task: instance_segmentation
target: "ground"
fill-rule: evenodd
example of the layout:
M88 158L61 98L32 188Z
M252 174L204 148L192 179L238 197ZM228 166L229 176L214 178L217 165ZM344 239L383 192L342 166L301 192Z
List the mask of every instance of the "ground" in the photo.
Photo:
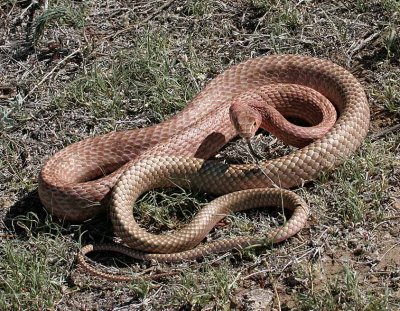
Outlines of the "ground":
M400 134L400 4L398 0L350 1L277 1L247 0L127 1L1 0L0 5L0 269L0 310L400 310L400 193ZM214 77L232 64L261 55L282 53L304 54L331 60L351 71L364 85L371 109L371 124L369 133L361 148L341 166L312 183L294 190L310 204L312 213L306 228L294 238L275 246L211 256L196 262L168 265L146 264L112 254L92 255L93 264L102 269L130 274L147 269L147 273L174 272L174 276L154 281L140 279L126 283L113 283L87 274L75 262L76 251L85 244L112 240L111 224L105 215L81 224L61 222L44 211L37 194L37 177L43 162L58 150L74 142L107 132L147 126L161 121L178 111ZM181 219L186 220L209 198L181 191L150 192L139 202L136 214L142 224L156 230L177 228ZM255 234L279 222L279 215L255 211L231 216L210 234L210 239L239 234ZM270 157L289 151L272 137L262 133L255 138L267 144ZM239 140L229 145L220 155L246 161L247 152Z

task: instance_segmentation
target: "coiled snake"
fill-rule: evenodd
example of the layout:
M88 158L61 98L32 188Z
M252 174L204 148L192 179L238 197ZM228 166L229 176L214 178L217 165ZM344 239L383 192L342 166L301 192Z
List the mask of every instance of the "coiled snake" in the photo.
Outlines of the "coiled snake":
M75 143L58 152L45 163L39 175L39 193L41 201L49 212L60 218L76 221L81 221L92 217L110 206L114 231L132 250L119 246L106 246L107 249L129 253L137 258L170 261L195 258L207 254L259 243L279 242L296 233L304 226L308 213L307 205L296 195L284 189L264 189L274 186L289 188L301 185L306 181L316 179L320 173L330 170L339 164L359 146L366 135L369 124L369 107L363 88L353 75L341 67L329 61L304 56L286 55L276 55L252 59L232 67L212 80L183 110L165 122L146 128L120 132L114 132ZM228 194L217 199L195 217L192 224L175 234L162 236L150 234L138 226L132 215L132 204L141 193L157 187L168 187L177 185L215 194ZM252 238L239 237L194 248L217 221L230 211L229 203L236 210L271 205L280 205L294 210L292 217L281 227L262 237ZM286 156L256 164L230 165L209 159L240 131L242 137L249 139L260 125L285 141L301 148ZM327 100L332 102L340 117L331 119L314 103ZM280 113L287 118L296 117L304 120L314 126L304 128L290 124ZM268 112L256 112L261 101L269 101ZM250 102L254 107L246 112L241 103ZM90 271L108 277L97 271L85 264ZM87 246L82 253L90 251L93 247ZM109 277L120 280L124 277Z

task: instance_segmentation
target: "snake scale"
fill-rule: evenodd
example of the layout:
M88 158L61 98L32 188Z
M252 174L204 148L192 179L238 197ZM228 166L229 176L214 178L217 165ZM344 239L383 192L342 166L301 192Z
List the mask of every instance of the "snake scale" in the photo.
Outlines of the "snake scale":
M262 243L279 242L298 232L305 224L308 214L308 209L303 200L288 190L273 189L269 187L291 188L315 179L323 172L333 169L357 149L367 134L369 123L369 106L362 86L353 75L343 68L329 61L305 56L289 55L274 55L251 59L230 68L211 81L183 110L164 122L147 128L111 133L87 139L73 144L58 152L45 163L39 175L39 197L48 211L59 218L75 221L84 221L104 211L109 207L114 231L129 248L115 245L99 246L98 250L105 249L127 253L139 259L155 259L159 261L173 261L196 258L211 253ZM301 101L302 94L316 94L316 101L322 96L334 105L338 115L330 126L325 128L322 136L309 137L297 142L295 134L302 131L300 126L292 128L293 138L285 135L285 118L274 117L276 109L279 113L278 102L270 121L276 125L274 134L291 144L301 147L289 155L255 164L232 165L214 160L206 160L214 155L229 141L237 135L237 127L232 126L230 115L232 102L244 95L257 103L258 90L272 86L270 101L272 106L297 87L307 89L296 99L296 93L290 101ZM139 227L132 215L132 203L144 192L154 188L172 186L188 187L216 195L228 194L218 198L197 215L190 224L174 234L154 235ZM239 237L197 246L214 224L225 215L233 211L271 205L293 209L293 215L284 225L261 237ZM315 123L318 118L308 106L300 104L298 108L291 106L281 110L286 117L297 117ZM97 272L83 261L83 254L92 250L94 246L85 246L79 259L89 271L116 280L125 279ZM255 130L260 126L269 129L265 121L252 121L250 132Z

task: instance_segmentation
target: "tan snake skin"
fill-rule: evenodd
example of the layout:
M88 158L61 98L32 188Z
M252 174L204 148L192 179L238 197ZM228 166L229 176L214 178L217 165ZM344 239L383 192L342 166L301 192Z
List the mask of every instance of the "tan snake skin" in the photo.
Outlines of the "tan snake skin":
M289 190L279 189L253 189L238 191L224 195L214 200L200 211L189 224L173 234L163 235L151 235L137 225L132 216L130 205L148 186L152 188L160 184L160 180L165 182L164 186L173 184L187 187L188 182L199 182L203 185L210 180L215 181L216 177L205 174L200 170L205 160L180 157L156 157L139 162L129 170L131 172L121 178L121 185L113 196L116 204L115 213L129 213L123 217L133 233L127 240L134 249L117 244L86 245L77 256L79 262L86 270L95 275L114 281L127 281L136 279L136 277L117 275L106 273L92 267L85 260L84 255L93 251L111 251L124 254L140 260L155 260L159 262L176 262L186 260L193 260L213 253L224 252L234 249L239 250L248 246L263 245L269 245L280 242L294 235L305 226L309 213L306 203L297 195ZM232 212L267 206L274 206L288 209L292 211L292 215L284 224L263 235L237 237L218 240L197 246L218 222ZM126 190L125 185L132 184L143 179L147 181L133 193ZM153 279L165 276L163 273L150 276L142 276L140 277ZM179 170L179 175L184 174L186 178L171 178ZM115 224L115 226L124 226L124 224ZM114 215L114 220L120 216ZM153 250L157 253L149 253ZM148 252L136 250L141 249ZM214 165L218 165L217 161Z
M127 244L140 252L175 253L176 255L160 255L158 259L167 261L198 257L211 251L226 250L219 244L197 248L198 254L184 252L198 242L192 235L192 230L197 231L196 226L189 229L180 237L174 235L165 237L151 235L138 227L132 216L132 203L139 194L151 188L175 184L184 185L214 194L223 194L245 189L257 189L249 192L239 192L240 196L259 195L257 188L276 186L287 188L301 185L306 181L316 179L318 175L337 166L359 146L366 135L369 124L369 108L362 86L348 71L328 61L303 56L281 55L252 59L229 69L214 79L184 110L165 122L148 128L123 132L115 132L85 140L71 145L57 153L45 163L39 177L39 195L48 211L61 218L78 221L90 218L104 210L109 201L111 189L115 186L111 200L111 214L115 232ZM326 97L337 109L339 118L327 134L304 147L284 157L266 161L258 165L230 165L219 162L202 160L210 157L237 134L229 119L229 110L233 98L246 91L277 83L301 85L312 89ZM277 242L297 232L304 224L308 212L306 207L285 191L275 189L287 207L295 211L291 219L280 229L279 238L267 235L268 242ZM239 236L230 243L229 249L260 242L260 240L243 242ZM275 205L276 201L266 199L261 205ZM306 118L309 113L303 111L301 117ZM231 199L237 198L232 194Z

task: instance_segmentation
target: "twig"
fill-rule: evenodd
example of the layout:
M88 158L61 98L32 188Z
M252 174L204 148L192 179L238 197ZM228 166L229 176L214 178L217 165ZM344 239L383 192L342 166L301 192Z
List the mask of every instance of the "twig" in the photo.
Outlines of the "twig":
M272 285L277 301L278 306L277 306L279 311L281 311L281 302L279 296L279 295L276 284L276 280L273 279L272 281ZM273 278L272 276L271 278Z
M33 0L22 12L20 15L14 18L13 23L14 23L19 20L22 20L28 11L34 6L38 4L38 1L37 0Z
M349 52L349 59L351 59L354 55L362 50L372 41L379 37L380 33L378 32L374 33L373 33L370 35L365 39L364 39L360 42L350 51Z
M400 129L400 124L397 124L393 126L385 129L373 135L373 138L379 138L385 135L398 129Z
M261 160L263 160L263 157L257 154L253 148L251 143L250 140L246 140L247 145L248 147L249 153L252 159L255 163L255 164L260 170L267 178L271 183L271 187L277 188L281 188L275 182L264 170L262 166L263 162L260 163Z
M23 103L37 88L51 76L60 65L64 63L69 59L73 57L73 56L81 51L80 48L74 51L56 64L49 73L46 74L39 83L34 86L22 100L21 103Z
M394 248L400 245L400 243L397 243L393 245L378 259L379 262L382 261L383 258Z
M145 24L155 17L158 14L162 11L168 8L175 0L170 0L168 1L162 5L156 10L151 14L143 20L139 22L140 23L128 27L118 31L115 33L104 37L103 40L118 36L119 35L141 26L141 25Z
M391 217L387 217L383 218L383 221L382 221L375 226L371 231L372 232L373 232L379 227L384 224L385 224L389 223L387 222L393 220L400 219L400 216L393 216Z
M161 6L155 11L144 20L143 19L142 24L146 23L152 19L158 14L165 9L166 9L176 0L169 0Z

